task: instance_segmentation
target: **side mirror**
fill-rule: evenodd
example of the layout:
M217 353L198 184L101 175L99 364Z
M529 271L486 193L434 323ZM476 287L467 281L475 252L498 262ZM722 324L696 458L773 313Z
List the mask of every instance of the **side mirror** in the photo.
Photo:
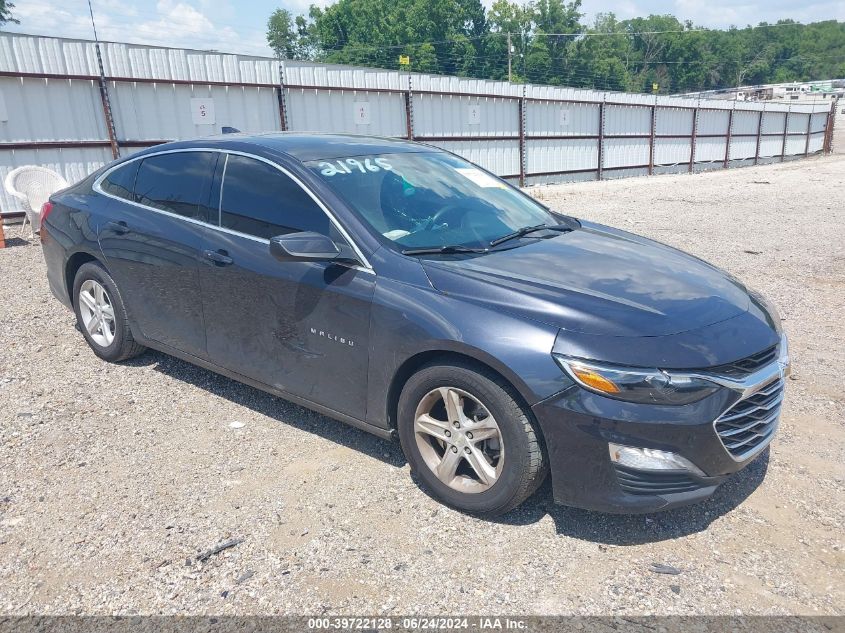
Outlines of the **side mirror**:
M278 260L283 262L298 261L328 261L336 259L341 251L329 237L315 232L296 232L270 238L270 253Z

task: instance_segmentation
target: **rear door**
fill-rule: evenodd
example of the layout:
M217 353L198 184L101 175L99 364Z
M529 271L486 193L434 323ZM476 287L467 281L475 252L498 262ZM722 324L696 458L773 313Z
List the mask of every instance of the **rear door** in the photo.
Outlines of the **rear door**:
M264 383L362 420L365 414L370 306L376 278L371 269L323 262L279 262L269 252L269 237L297 231L315 231L329 236L339 244L346 241L336 225L310 194L291 176L265 160L237 154L227 154L220 196L220 230L205 230L206 240L203 248L207 257L200 269L209 358L217 364Z
M106 220L99 224L98 237L108 268L118 285L131 318L145 337L198 357L206 357L205 336L198 268L201 240L198 227L208 222L210 189L218 156L215 152L177 151L154 155L130 162L109 173L100 184L100 191L111 198ZM216 204L212 214L216 220Z

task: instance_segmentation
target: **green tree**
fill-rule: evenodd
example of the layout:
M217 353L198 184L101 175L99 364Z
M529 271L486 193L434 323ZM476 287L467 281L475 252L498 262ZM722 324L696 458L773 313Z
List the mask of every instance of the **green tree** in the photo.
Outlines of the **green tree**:
M273 12L268 20L267 31L267 42L278 58L283 59L299 59L301 55L300 34L297 28L305 29L305 20L300 15L295 22L292 15L288 10L280 8Z
M661 93L682 92L732 87L739 85L845 77L845 24L833 20L803 25L789 21L723 30L706 30L670 15L653 15L620 21L611 13L598 15L591 26L581 25L580 0L495 0L487 12L479 0L340 0L324 8L312 5L307 15L294 16L283 8L273 12L268 22L267 41L279 57L399 69L399 55L409 55L412 70L502 80L508 77L508 34L511 44L512 80L610 90L650 92L656 82ZM11 4L1 4L8 19Z
M12 13L12 9L14 9L15 5L5 0L0 0L0 27L7 23L19 24L19 20L13 17Z

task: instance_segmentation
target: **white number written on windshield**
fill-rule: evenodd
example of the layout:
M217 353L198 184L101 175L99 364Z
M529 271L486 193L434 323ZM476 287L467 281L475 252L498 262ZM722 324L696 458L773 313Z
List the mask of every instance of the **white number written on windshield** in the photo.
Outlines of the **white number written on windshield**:
M364 174L371 173L376 173L382 170L388 171L393 169L386 159L382 158L368 158L361 160L355 158L341 159L331 162L325 161L318 164L321 169L320 173L325 176L329 177L339 174L350 174L357 170Z

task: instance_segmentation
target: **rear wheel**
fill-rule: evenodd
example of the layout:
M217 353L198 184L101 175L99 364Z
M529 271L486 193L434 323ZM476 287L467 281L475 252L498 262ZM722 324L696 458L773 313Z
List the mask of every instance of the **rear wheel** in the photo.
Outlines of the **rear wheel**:
M78 325L90 347L99 357L111 362L118 362L138 355L144 352L146 348L136 343L130 330L125 308L120 294L115 283L104 267L97 262L89 262L82 265L77 272L74 282L74 308Z
M520 405L510 385L494 374L468 365L429 365L413 375L403 388L399 404L399 434L404 453L414 471L428 490L439 500L458 509L482 515L495 516L516 507L535 492L545 477L547 465L531 413Z

